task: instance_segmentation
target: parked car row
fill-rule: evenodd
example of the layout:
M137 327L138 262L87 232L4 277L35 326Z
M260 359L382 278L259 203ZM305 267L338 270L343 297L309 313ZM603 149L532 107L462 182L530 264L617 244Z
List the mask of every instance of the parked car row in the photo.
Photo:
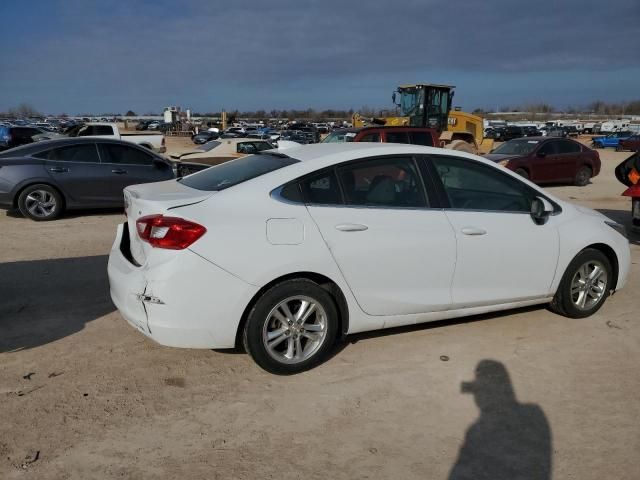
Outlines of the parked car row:
M88 123L75 125L67 130L62 134L43 129L35 126L12 126L4 127L0 126L0 151L22 145L28 144L34 142L70 137L104 137L115 138L137 144L154 151L158 153L164 153L166 150L164 134L141 134L121 132L116 123L102 123Z

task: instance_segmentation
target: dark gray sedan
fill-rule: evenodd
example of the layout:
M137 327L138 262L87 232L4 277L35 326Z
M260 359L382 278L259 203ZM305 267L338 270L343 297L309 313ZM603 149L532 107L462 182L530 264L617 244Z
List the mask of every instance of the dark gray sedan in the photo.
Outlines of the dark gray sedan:
M130 185L168 180L210 167L202 164L174 162L132 143L115 140L92 138L72 138L39 142L11 149L0 153L0 209L19 209L24 216L38 221L55 219L68 209L110 208L123 206L123 189Z

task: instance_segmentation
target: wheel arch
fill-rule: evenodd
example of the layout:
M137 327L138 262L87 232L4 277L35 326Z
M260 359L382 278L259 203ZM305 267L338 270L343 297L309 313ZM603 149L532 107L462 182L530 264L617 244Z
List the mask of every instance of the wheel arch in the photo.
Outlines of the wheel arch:
M345 336L349 329L349 311L347 301L345 296L338 284L325 275L313 272L303 271L283 275L271 281L259 289L250 300L244 310L237 328L235 342L236 350L242 346L242 337L249 313L257 301L264 293L275 285L288 280L297 279L307 279L317 284L331 295L335 302L338 309L338 331L341 336Z
M599 251L607 257L611 264L613 270L612 275L612 283L610 289L611 291L615 291L618 282L619 270L619 263L618 258L613 248L606 244L602 243L595 243L585 247L581 252L587 249L594 249Z
M23 191L29 187L35 185L45 185L50 187L57 191L61 197L63 204L63 208L66 208L67 204L67 199L63 191L57 186L50 181L42 180L43 181L32 180L20 186L16 191L13 197L12 201L12 205L14 209L18 209L18 204L19 198Z

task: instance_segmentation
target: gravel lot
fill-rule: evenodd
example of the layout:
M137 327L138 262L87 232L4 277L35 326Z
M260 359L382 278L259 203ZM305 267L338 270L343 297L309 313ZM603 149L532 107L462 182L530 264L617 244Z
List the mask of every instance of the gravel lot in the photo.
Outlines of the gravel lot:
M640 283L640 236L632 236L633 266L627 287L609 300L596 316L582 320L568 320L539 307L455 321L354 336L336 347L334 357L318 368L294 377L276 377L259 370L247 355L220 351L174 349L158 346L126 325L110 301L106 273L107 257L118 223L125 221L122 212L78 212L51 223L37 223L0 212L0 478L50 479L127 478L245 479L268 478L348 479L359 478L438 479L455 478L480 459L489 466L510 458L522 465L551 465L554 479L640 479L640 400L640 336L638 290ZM623 188L613 177L613 169L629 153L601 152L603 171L588 187L551 187L553 194L601 211L629 225L630 200L620 196ZM494 407L480 413L472 394L461 392L461 382L473 380L478 364L486 384L474 394L478 404L490 394ZM518 401L509 398L509 380L499 375L502 365L508 373ZM169 148L176 148L177 139L169 139Z

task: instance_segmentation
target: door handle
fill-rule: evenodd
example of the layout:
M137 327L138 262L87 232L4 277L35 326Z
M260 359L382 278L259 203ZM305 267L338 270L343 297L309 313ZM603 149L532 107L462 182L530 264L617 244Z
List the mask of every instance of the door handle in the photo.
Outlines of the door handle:
M340 231L349 232L360 231L364 231L368 229L368 226L360 224L354 224L349 223L345 224L339 224L335 226L336 229Z
M473 236L484 235L488 232L487 231L481 228L475 227L463 227L461 230L462 233L466 235Z
M66 168L60 167L53 167L48 169L50 170L48 171L55 173L64 173L70 171Z
M115 174L126 174L127 172L126 170L118 169L113 169L111 172Z

